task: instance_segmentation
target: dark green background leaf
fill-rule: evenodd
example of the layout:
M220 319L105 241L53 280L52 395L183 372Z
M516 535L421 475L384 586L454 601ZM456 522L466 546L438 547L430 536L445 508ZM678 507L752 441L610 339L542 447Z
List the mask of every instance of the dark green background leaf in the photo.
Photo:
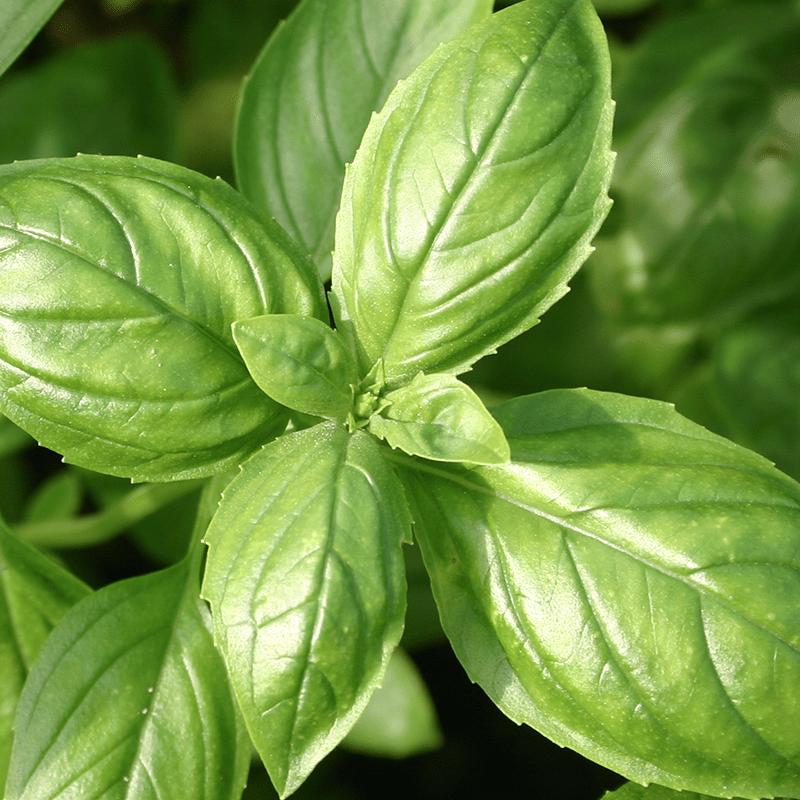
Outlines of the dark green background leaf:
M0 6L0 75L4 72L28 44L61 4L62 0L4 0Z
M405 579L401 542L410 535L411 524L402 489L376 441L363 431L350 435L342 425L327 423L279 438L250 459L228 489L206 535L209 549L203 593L213 607L216 641L224 654L235 690L253 740L281 797L290 794L349 730L382 679L390 654L401 637L405 607Z
M507 714L631 779L714 794L755 798L800 795L800 486L755 454L711 434L658 402L580 390L562 390L516 399L494 409L513 449L510 466L465 468L419 462L404 472L420 541L448 636L466 670Z
M243 789L250 757L250 747L239 718L220 655L213 644L207 609L197 601L195 576L188 561L167 570L112 584L73 608L48 640L24 688L15 724L16 734L5 797L9 800L43 800L60 796L126 798L191 798L199 800L237 800Z
M608 55L603 32L590 3L559 0L549 3L524 2L498 13L441 48L392 93L383 110L370 124L354 163L348 170L336 231L333 284L337 326L352 330L364 371L382 356L389 385L402 385L418 372L458 372L536 323L540 314L566 292L566 283L589 253L589 243L609 207L605 194L613 164L610 152L611 114Z
M6 78L0 85L0 162L48 157L71 157L80 152L136 156L140 154L175 161L178 157L176 132L178 108L177 88L164 53L153 41L140 36L127 36L89 44L57 55L39 66Z
M0 521L0 642L0 779L0 787L4 787L13 736L13 720L20 693L30 668L51 630L70 608L90 592L88 587L53 561L20 540Z
M76 464L140 480L166 480L207 475L240 463L243 457L279 431L285 423L284 411L253 384L232 339L231 325L237 319L280 312L327 316L317 275L276 225L260 218L231 187L179 167L155 160L84 156L67 160L22 162L2 168L0 179L0 375L2 410L19 425Z
M318 265L323 278L330 277L334 221L341 193L345 164L351 162L373 112L379 109L398 80L407 76L440 42L447 41L472 22L488 14L492 3L484 0L312 0L305 0L276 32L260 56L244 88L237 120L235 147L237 181L242 192L281 223Z

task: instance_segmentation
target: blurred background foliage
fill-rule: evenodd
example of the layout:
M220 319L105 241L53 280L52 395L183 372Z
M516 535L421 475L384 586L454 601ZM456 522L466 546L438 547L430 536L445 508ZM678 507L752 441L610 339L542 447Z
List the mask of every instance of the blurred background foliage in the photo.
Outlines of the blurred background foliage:
M674 401L680 412L763 455L800 480L800 2L796 0L596 0L611 43L617 106L615 205L596 243L596 252L573 282L572 291L547 313L539 325L479 363L467 378L489 402L546 389L582 386ZM0 81L0 161L90 153L145 155L170 160L234 183L230 146L240 84L272 30L294 8L295 0L67 0ZM409 715L409 728L382 734L380 713L319 767L295 797L326 799L400 795L441 800L524 791L539 797L598 798L623 779L507 721L463 673L443 638L417 550L408 547L410 605L405 646L414 660L398 666L400 683L426 679L439 720L427 710L401 710L387 694L383 721ZM46 549L94 588L177 561L188 543L199 490L197 483L132 487L128 482L65 466L7 420L0 418L0 512L21 534ZM263 769L255 763L245 798L275 797ZM417 754L403 760L363 755L385 734L395 755Z

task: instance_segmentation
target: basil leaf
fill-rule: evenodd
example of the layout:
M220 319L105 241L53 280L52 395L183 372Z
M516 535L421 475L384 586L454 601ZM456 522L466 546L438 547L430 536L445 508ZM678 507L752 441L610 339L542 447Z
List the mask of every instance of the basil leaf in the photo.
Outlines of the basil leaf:
M415 461L402 472L445 629L468 673L512 719L532 725L547 736L636 781L719 795L755 798L800 794L800 607L800 486L758 456L710 433L657 402L582 390L563 390L517 399L494 410L511 444L512 462L509 466L467 468Z
M211 602L217 642L222 651L251 736L281 797L290 794L350 729L383 677L390 654L400 639L405 607L405 579L401 543L410 534L410 520L401 487L374 439L362 431L351 434L337 423L325 423L280 438L252 457L229 487L205 537L210 546L202 594Z
M359 382L355 363L342 337L319 319L292 315L268 315L235 323L233 329L234 339L255 382L268 395L283 405L303 413L344 421L350 412L353 404L353 386Z
M387 394L385 398L388 403L381 413L371 416L368 429L371 433L386 440L393 448L399 448L407 453L435 460L487 464L505 463L509 458L509 447L501 428L472 390L452 375L424 375L420 373L406 386Z
M696 334L797 290L799 283L796 254L800 245L800 80L795 60L800 44L800 19L791 5L732 4L669 19L640 41L615 92L620 111L616 143L619 153L614 185L619 204L616 233L603 242L592 262L596 286L610 315L624 325L677 326L679 332ZM662 335L667 345L676 335L667 326Z
M0 683L0 786L4 786L13 737L13 721L17 703L29 670L44 642L55 625L70 608L90 592L89 587L54 562L19 539L0 520L0 635L0 673L4 677Z
M277 220L315 260L324 279L330 277L334 222L341 194L345 164L351 162L373 112L380 108L397 81L407 76L441 41L446 41L492 10L489 0L355 0L304 0L267 43L243 88L235 132L235 161L237 180L242 192Z
M0 75L6 70L45 24L61 4L62 0L5 0L0 7Z
M148 159L84 156L68 160L22 162L0 169L0 392L1 411L47 446L62 453L68 461L115 475L154 481L205 476L234 465L285 426L286 412L253 384L235 346L229 326L237 319L284 311L320 316L327 314L316 274L277 227L260 218L230 187L180 167Z
M412 660L402 648L397 648L392 654L382 685L375 692L361 715L342 742L342 746L350 750L375 756L401 758L430 751L441 745L442 738L433 704L423 679Z
M141 154L171 160L178 159L177 134L178 92L165 55L152 41L141 36L121 36L67 50L52 57L39 66L7 77L0 86L0 106L5 111L0 118L0 163L44 157L73 156L78 152L137 156Z
M110 585L78 604L62 621L45 644L22 693L15 725L16 734L5 798L35 800L59 796L190 797L205 800L234 800L241 795L249 765L250 749L227 682L224 664L213 644L208 613L197 599L193 569L187 561L166 570Z
M600 800L713 800L712 796L691 792L680 792L657 785L651 785L646 787L632 783L624 785L617 790L605 793Z
M590 3L555 0L548 2L523 2L502 11L443 46L393 92L380 114L372 120L346 179L336 229L332 299L338 327L352 330L364 371L382 356L390 387L406 384L417 372L461 372L482 356L537 323L540 314L566 292L566 283L589 253L589 242L609 207L605 193L613 164L609 148L612 106L609 94L609 66L604 34Z
M775 461L779 467L795 477L800 478L800 363L800 319L798 313L800 297L796 296L782 308L772 308L725 333L715 343L713 357L715 384L732 437Z

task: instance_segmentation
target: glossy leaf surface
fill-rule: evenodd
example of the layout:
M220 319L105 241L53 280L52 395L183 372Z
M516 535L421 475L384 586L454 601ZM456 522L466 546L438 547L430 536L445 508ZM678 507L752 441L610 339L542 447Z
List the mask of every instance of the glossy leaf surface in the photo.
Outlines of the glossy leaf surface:
M712 796L690 792L681 792L656 785L644 786L633 783L627 783L615 791L607 792L601 800L713 800Z
M0 520L0 657L0 739L0 786L4 786L13 737L13 721L18 699L29 670L51 630L70 608L89 593L89 588L79 580L18 538Z
M62 0L4 0L0 7L0 75L5 71L44 25L61 4Z
M662 403L582 390L562 390L517 399L494 409L512 447L510 466L466 468L418 462L403 472L419 538L447 634L468 673L512 719L533 725L549 737L634 780L719 795L755 798L800 795L800 486L758 456L704 430Z
M3 411L15 422L74 463L139 480L167 480L221 472L277 433L285 423L285 412L254 385L233 342L230 326L237 319L285 311L321 316L324 307L318 277L276 225L266 223L227 185L176 166L152 160L86 156L67 160L20 162L0 170L0 380Z
M353 401L353 385L358 383L356 365L342 337L319 319L292 315L267 315L235 323L233 328L234 338L254 380L265 393L283 405L303 413L344 421L351 409Z
M121 36L71 49L52 57L40 65L7 77L0 87L0 106L5 110L0 119L0 162L49 157L70 157L79 152L134 156L143 155L177 161L177 136L178 93L166 57L156 44L142 36Z
M420 373L406 386L386 394L387 407L370 419L368 431L383 439L394 448L399 448L407 453L435 460L485 464L505 463L509 458L509 448L502 430L474 392L455 377L448 375L424 375Z
M252 457L226 491L206 536L209 548L203 594L211 603L217 642L222 651L253 740L281 797L290 794L349 730L383 677L390 654L400 639L405 608L405 580L401 542L410 535L410 520L400 485L374 439L362 431L350 435L342 425L327 423L280 438Z
M442 47L393 92L380 114L372 120L346 179L336 226L333 283L337 327L350 330L365 372L382 356L389 386L397 388L419 372L458 372L537 322L540 314L566 292L566 283L589 253L589 242L608 209L606 191L612 166L609 144L611 125L608 54L602 29L589 2L524 2L499 12Z
M242 192L278 221L315 260L324 279L330 276L335 214L338 208L346 163L351 162L373 112L379 109L398 80L405 77L442 42L448 41L472 22L489 14L492 5L486 0L320 0L305 0L275 33L260 56L243 89L235 136L236 179Z
M76 606L48 639L23 691L15 724L16 735L5 797L9 800L43 800L57 797L154 798L197 798L201 800L234 800L240 796L249 764L250 748L237 714L221 658L213 643L207 611L198 602L194 578L185 562L170 569L110 585Z

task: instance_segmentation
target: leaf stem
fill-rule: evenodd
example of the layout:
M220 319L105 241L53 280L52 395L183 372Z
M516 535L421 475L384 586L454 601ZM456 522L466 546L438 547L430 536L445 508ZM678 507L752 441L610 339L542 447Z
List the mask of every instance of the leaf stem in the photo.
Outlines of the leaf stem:
M16 533L30 543L41 547L74 548L89 546L108 541L132 525L172 502L194 491L203 485L205 478L186 481L146 484L137 487L99 512L72 519L46 520L16 525Z

